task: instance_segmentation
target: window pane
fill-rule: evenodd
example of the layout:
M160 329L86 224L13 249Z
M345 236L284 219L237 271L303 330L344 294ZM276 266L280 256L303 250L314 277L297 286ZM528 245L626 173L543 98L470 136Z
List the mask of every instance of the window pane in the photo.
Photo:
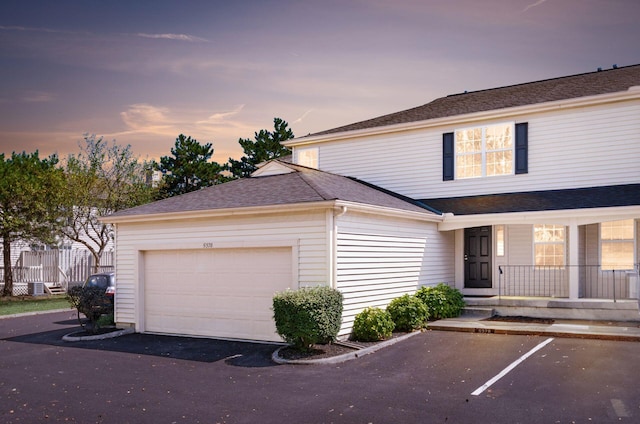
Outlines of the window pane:
M505 245L504 234L505 236L504 226L500 225L501 226L496 226L496 255L502 257L500 256L504 256L505 252Z
M554 225L545 224L541 225L534 225L534 242L538 243L541 242L564 242L564 226L558 225Z
M487 153L486 160L486 176L503 175L513 174L513 169L512 150L506 151L500 151L492 153Z
M634 233L633 235L634 228L634 222L632 218L628 220L624 220L607 222L601 224L601 240L634 240Z
M486 128L486 146L487 150L511 149L513 144L512 142L511 129L511 125L509 124L502 125L490 126Z
M601 246L602 252L602 261L601 265L603 270L622 269L633 269L634 259L633 242L602 242Z
M477 177L481 176L481 171L482 159L481 154L474 154L468 155L457 156L456 161L456 174L457 178L468 178Z

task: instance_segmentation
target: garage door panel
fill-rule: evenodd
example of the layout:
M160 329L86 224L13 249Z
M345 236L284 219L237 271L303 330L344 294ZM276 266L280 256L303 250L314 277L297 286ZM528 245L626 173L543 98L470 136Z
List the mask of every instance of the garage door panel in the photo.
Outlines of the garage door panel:
M145 254L145 279L144 283L145 305L145 331L219 337L279 341L280 337L276 333L271 310L273 293L291 288L292 276L292 248L275 247L271 248L190 250L176 251L152 251Z

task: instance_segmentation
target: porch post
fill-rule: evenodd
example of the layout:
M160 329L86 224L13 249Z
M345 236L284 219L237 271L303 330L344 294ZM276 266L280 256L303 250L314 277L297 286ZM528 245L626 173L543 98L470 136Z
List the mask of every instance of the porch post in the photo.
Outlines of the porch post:
M569 232L568 264L569 276L569 299L579 299L579 245L578 226L576 220L572 219L569 225Z

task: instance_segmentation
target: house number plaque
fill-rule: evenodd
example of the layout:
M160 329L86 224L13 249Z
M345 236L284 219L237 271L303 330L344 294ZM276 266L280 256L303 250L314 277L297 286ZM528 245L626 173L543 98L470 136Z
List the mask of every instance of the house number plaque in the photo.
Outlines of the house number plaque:
M203 248L208 249L215 247L213 246L215 245L211 242L207 242L203 243Z

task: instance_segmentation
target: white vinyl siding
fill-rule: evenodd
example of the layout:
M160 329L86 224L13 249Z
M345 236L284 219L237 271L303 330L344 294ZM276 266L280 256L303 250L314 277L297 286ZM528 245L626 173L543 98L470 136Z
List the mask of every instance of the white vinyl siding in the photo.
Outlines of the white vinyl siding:
M350 333L355 316L366 307L371 306L385 308L391 300L404 294L414 292L422 285L454 281L454 266L453 261L454 241L453 232L439 234L435 224L404 220L375 218L348 213L343 217L339 218L336 245L336 286L344 295L343 321L340 336Z
M298 275L294 277L300 286L310 285L327 284L330 277L327 273L327 257L326 216L324 211L317 212L275 215L183 220L142 223L122 223L117 225L116 271L117 275L116 318L117 323L136 323L138 303L137 297L142 295L136 285L140 278L138 269L143 259L137 255L143 255L146 250L201 248L206 243L212 243L213 248L226 247L266 247L270 245L281 246L291 242L297 244L298 256L297 271Z
M442 182L442 134L453 131L456 127L439 127L357 138L342 141L318 143L322 170L355 177L415 199L464 196L491 193L500 193L600 186L637 183L640 176L638 165L640 157L640 104L639 100L577 109L567 109L524 116L505 116L501 120L476 122L480 125L489 125L509 120L528 123L528 174L497 176L487 179L467 179Z

